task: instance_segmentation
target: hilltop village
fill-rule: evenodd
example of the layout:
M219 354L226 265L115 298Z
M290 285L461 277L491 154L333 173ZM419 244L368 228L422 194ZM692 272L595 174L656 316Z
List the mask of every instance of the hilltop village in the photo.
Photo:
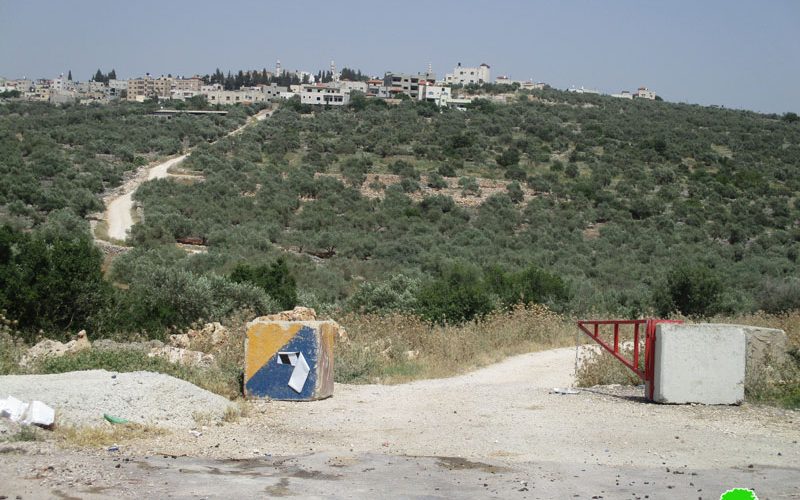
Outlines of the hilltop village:
M0 97L13 97L25 100L49 102L54 104L77 103L106 103L118 100L141 102L151 99L181 101L202 97L209 105L253 104L292 99L297 96L302 104L314 105L347 106L355 91L368 98L384 100L388 103L398 103L404 99L427 101L441 107L462 108L473 100L465 90L495 84L501 89L534 90L549 88L548 84L531 80L516 80L504 75L497 76L492 82L490 65L483 63L474 67L463 66L459 63L442 78L438 78L429 65L426 71L416 73L386 72L382 77L370 76L345 68L338 72L335 62L331 61L329 70L315 74L307 71L286 71L278 60L273 71L260 70L224 75L219 71L211 75L186 77L167 75L156 76L149 74L136 78L118 79L115 69L104 75L99 69L91 80L83 82L73 80L71 72L53 79L0 79ZM644 86L633 92L625 90L611 96L629 99L637 98L655 100L658 95ZM596 94L600 91L582 87L570 87L569 92ZM492 100L502 102L509 96L501 92L492 96Z

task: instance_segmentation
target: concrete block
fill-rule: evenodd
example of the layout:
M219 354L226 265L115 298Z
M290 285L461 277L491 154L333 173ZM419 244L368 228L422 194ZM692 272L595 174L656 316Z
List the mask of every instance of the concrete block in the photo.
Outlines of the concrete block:
M742 327L735 325L695 324L661 324L657 325L654 366L654 401L664 403L739 404L744 398L744 390L746 346L746 336Z
M741 326L746 335L746 364L745 389L751 388L761 382L768 382L783 371L785 365L790 362L788 351L788 336L783 330L760 327L746 326Z
M244 392L246 397L285 400L307 401L330 397L333 393L333 345L340 326L334 321L277 321L260 318L248 323L245 350Z

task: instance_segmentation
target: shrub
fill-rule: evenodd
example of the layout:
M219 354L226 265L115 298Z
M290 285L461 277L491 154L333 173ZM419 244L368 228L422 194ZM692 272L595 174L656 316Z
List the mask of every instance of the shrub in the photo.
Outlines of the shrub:
M271 264L252 267L242 264L237 265L231 275L231 280L237 283L249 283L259 287L277 302L285 310L289 310L297 305L297 291L296 282L289 269L285 259L280 258Z
M489 289L484 282L479 269L463 264L457 263L446 266L440 273L438 277L423 285L417 295L417 311L420 316L432 322L442 322L459 323L481 317L490 312L494 306Z
M524 200L524 193L518 181L513 181L507 185L506 189L509 196L513 203L518 204Z
M800 279L792 278L783 281L771 280L766 281L760 293L759 300L760 309L768 313L775 314L782 313L794 310L800 310Z
M236 283L216 275L199 275L180 269L164 267L138 269L128 291L121 295L121 320L127 323L127 328L131 330L146 330L153 336L160 336L164 329L172 326L179 327L187 326L198 320L207 320L218 321L239 310L246 309L252 310L256 314L264 314L275 311L280 307L261 288L249 283Z
M350 309L362 313L385 313L393 311L410 313L417 308L417 300L416 295L420 287L420 280L401 274L395 274L388 281L377 283L366 282L362 284L349 300L348 305Z
M448 185L442 176L438 173L435 172L428 175L427 182L427 186L433 189L438 190L446 188Z
M419 179L419 174L412 164L402 160L398 160L390 165L389 169L392 173L401 177L417 180Z
M462 168L463 166L456 163L456 162L452 161L440 164L437 170L439 174L445 177L456 177L458 169Z
M484 272L485 280L491 292L498 298L500 305L506 308L511 308L517 305L542 304L550 308L562 308L569 299L570 295L568 288L561 278L532 265L518 272L507 272L499 266L490 266Z
M109 285L103 280L101 268L102 255L85 233L79 233L69 238L62 234L51 233L39 234L22 233L4 226L0 231L0 307L5 308L10 316L19 321L19 328L29 340L37 329L60 330L76 330L87 327L92 316L98 313L108 302L111 292Z
M462 195L465 196L471 194L476 196L480 195L481 191L479 185L477 181L474 177L461 177L458 181L459 186L462 190Z
M653 304L658 314L665 317L677 313L687 316L708 316L718 311L719 305L723 290L722 282L708 267L688 264L680 264L670 272L653 293Z

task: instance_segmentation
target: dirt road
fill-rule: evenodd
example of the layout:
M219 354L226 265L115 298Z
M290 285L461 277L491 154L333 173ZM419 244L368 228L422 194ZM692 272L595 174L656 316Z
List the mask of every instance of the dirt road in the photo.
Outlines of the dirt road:
M133 194L140 184L145 181L168 177L168 169L173 166L178 165L186 159L188 155L184 154L147 168L139 181L132 184L125 193L115 198L107 204L107 208L105 216L107 227L108 238L123 241L127 238L127 233L133 225L133 202L132 198Z
M166 436L123 446L121 452L49 452L37 457L32 450L0 453L0 484L14 485L10 493L59 490L75 496L124 496L123 491L101 489L117 480L140 495L217 498L260 495L346 498L371 496L446 498L459 497L544 498L716 498L730 486L752 487L764 498L800 498L800 413L754 406L726 407L655 405L642 400L640 390L609 387L567 395L551 394L551 388L570 385L574 350L559 349L519 356L463 376L393 386L337 385L333 398L313 403L251 402L251 414L237 423L198 429L203 433L195 438L188 429Z
M143 182L151 180L165 178L171 176L168 169L178 165L186 159L191 152L166 160L154 165L149 165L141 168L134 177L123 186L105 199L106 209L104 216L107 229L107 235L110 240L125 241L129 230L134 225L133 214L133 194ZM248 126L252 124L263 120L271 114L272 110L262 110L251 118L243 125L228 134L228 136L238 134Z

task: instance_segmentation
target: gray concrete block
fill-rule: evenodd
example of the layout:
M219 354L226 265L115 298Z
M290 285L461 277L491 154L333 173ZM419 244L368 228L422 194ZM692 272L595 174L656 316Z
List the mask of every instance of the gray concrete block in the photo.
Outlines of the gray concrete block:
M657 326L654 366L654 401L664 403L737 404L744 400L744 383L746 367L746 336L743 327L735 325L695 324L661 324Z
M782 330L762 327L742 326L746 336L746 368L745 385L746 389L762 382L768 381L772 374L781 372L786 364L790 362L788 351L788 335Z

